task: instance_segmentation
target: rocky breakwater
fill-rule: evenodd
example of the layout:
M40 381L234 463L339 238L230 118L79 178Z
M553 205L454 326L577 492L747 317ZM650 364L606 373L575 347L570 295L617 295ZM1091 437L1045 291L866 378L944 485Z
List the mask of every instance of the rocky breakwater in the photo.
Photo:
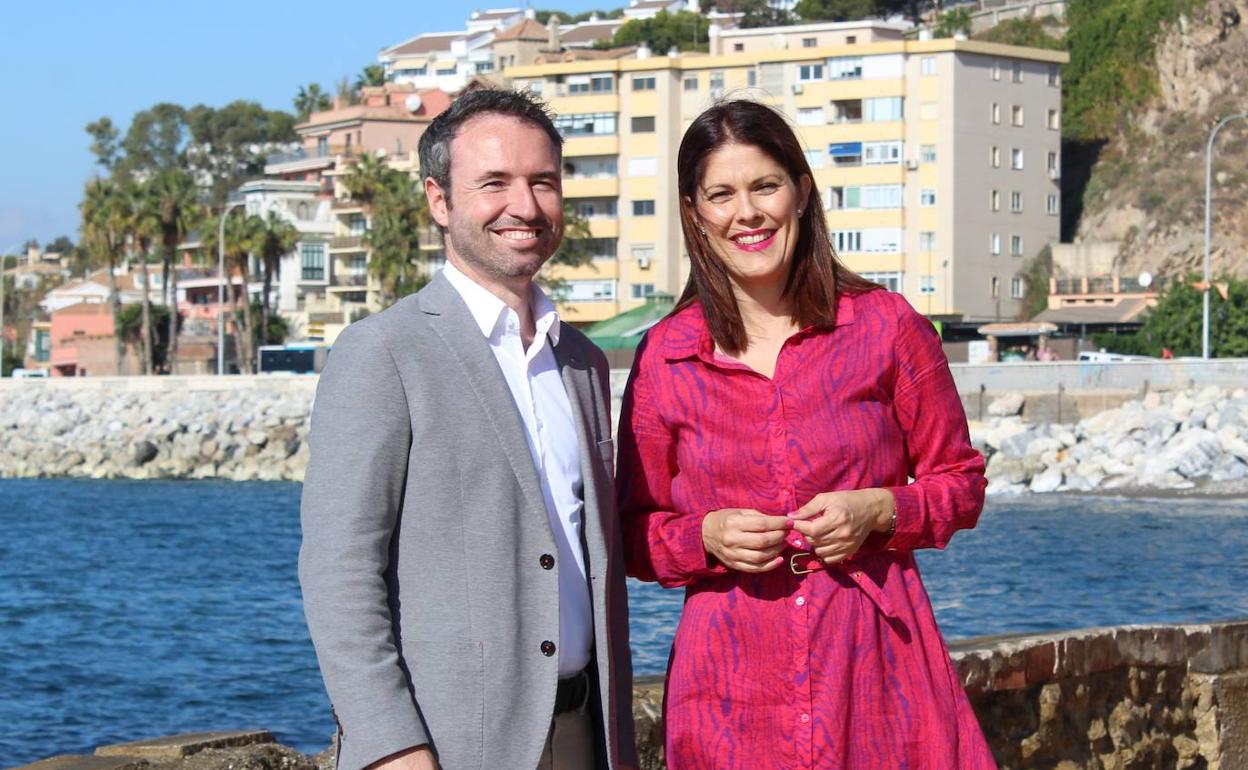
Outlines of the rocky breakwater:
M172 478L250 480L302 480L308 457L307 437L313 394L312 387L291 384L213 389L170 386L154 389L56 387L41 383L0 392L0 477L60 477L149 479Z
M971 423L972 442L987 456L988 494L1109 491L1140 492L1187 490L1203 493L1248 494L1248 393L1243 388L1232 391L1212 386L1203 389L1149 394L1073 424L1029 424L1019 416L1024 405L1022 395L1003 396L987 408L991 419Z

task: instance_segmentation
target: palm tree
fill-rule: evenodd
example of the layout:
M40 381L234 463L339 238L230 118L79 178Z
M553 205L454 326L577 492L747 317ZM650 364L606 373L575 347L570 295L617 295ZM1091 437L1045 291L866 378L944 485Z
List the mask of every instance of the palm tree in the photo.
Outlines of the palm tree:
M198 190L190 174L180 169L171 169L159 173L147 183L148 192L157 211L162 249L162 292L165 298L164 305L171 310L168 323L168 354L166 359L171 370L176 365L179 315L177 311L177 283L176 268L173 264L178 244L203 220L203 211Z
M384 85L386 78L384 66L379 64L371 64L364 67L355 80L354 89L357 94L361 92L364 87L375 87Z
M419 234L429 227L432 222L425 197L416 190L413 180L406 174L391 168L381 159L372 155L363 155L342 180L352 199L360 203L371 221L364 239L370 250L367 269L381 284L382 303L388 305L405 294L420 288L423 282L417 264L420 254Z
M331 99L316 82L305 87L301 86L294 100L294 106L300 120L307 120L311 113L329 110L332 106Z
M107 276L116 347L116 375L124 375L125 342L121 332L121 305L116 283L115 271L125 247L129 215L127 208L129 201L121 192L119 186L110 179L97 178L88 182L83 199L79 207L82 215L81 238L84 247L94 252L107 267Z
M235 307L236 320L234 333L239 372L251 373L254 355L251 343L254 325L248 288L250 275L249 266L250 255L256 251L263 220L253 215L227 217L224 229L224 252L226 263L226 277L236 274L240 276L242 284L241 289L233 292L232 301ZM203 244L210 253L216 253L220 221L219 216L205 226ZM223 307L218 312L225 312Z
M123 194L129 201L127 230L140 264L143 285L142 304L142 327L141 332L143 343L141 352L144 374L150 376L154 369L150 288L150 275L148 264L152 243L160 236L160 225L159 210L154 197L146 185L130 182L123 189Z
M263 289L260 328L263 336L267 333L271 311L271 289L274 276L280 272L280 259L294 250L300 237L297 229L274 211L270 211L259 226L257 251L263 271Z

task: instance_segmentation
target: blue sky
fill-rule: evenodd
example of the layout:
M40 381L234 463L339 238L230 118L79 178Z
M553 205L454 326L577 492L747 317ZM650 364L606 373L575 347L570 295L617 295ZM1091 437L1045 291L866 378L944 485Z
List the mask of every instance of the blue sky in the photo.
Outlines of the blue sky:
M43 244L64 233L77 242L77 206L84 183L96 172L84 126L106 114L124 130L134 113L162 101L220 106L236 99L256 100L269 109L290 109L298 86L316 81L329 91L341 76L353 76L374 60L379 49L423 32L462 29L467 9L522 5L514 0L477 5L443 1L346 3L321 0L281 3L270 0L223 0L209 5L170 0L8 0L0 5L0 82L6 109L0 123L0 145L7 159L0 177L0 253L34 236ZM594 8L612 8L626 3L586 0L551 0L534 5L576 13Z

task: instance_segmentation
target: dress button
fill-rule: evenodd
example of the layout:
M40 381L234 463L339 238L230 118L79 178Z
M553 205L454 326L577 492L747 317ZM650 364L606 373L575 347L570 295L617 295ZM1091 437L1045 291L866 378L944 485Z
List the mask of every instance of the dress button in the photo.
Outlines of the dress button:
M551 554L542 554L539 559L539 563L542 568L546 570L550 570L554 568L555 560Z
M554 655L556 651L556 645L552 641L546 640L541 643L540 648L543 655L550 657Z
M804 606L806 600L804 596L800 596L796 598L795 603L798 607Z
M810 716L806 713L802 713L799 718L803 724L810 722Z

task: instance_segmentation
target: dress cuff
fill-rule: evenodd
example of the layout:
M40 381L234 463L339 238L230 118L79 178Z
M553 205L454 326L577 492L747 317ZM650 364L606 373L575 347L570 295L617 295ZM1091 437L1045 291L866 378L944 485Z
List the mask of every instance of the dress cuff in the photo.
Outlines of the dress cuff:
M893 534L884 545L884 549L896 551L912 551L918 546L922 531L922 504L921 491L915 483L902 486L891 487L887 490L893 494L896 516L896 526Z

